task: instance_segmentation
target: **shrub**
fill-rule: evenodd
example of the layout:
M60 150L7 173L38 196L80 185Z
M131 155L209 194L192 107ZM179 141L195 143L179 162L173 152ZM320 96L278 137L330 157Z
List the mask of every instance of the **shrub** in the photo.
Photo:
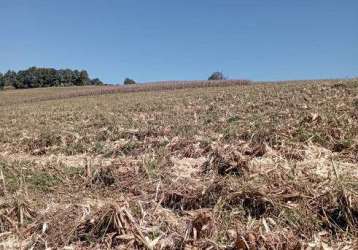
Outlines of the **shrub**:
M215 72L207 79L210 80L224 80L226 79L223 74L222 72Z
M126 85L130 85L135 84L137 83L133 80L129 78L127 78L125 79L123 84Z

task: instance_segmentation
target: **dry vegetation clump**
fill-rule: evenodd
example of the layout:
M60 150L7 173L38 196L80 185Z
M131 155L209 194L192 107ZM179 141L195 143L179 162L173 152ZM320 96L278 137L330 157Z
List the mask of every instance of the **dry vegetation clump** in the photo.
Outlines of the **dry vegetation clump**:
M17 196L13 196L7 197L3 200L1 200L0 209L0 233L2 233L14 230L15 233L19 232L20 229L28 224L35 218L36 214L29 204L29 203L25 198L18 195Z
M65 249L355 249L358 244L358 131L356 99L358 94L358 86L355 79L293 82L274 84L262 84L163 91L124 93L93 97L82 97L21 104L14 106L1 106L0 135L0 248ZM48 90L30 91L30 95L36 93L40 99ZM3 95L14 95L9 91L5 91Z

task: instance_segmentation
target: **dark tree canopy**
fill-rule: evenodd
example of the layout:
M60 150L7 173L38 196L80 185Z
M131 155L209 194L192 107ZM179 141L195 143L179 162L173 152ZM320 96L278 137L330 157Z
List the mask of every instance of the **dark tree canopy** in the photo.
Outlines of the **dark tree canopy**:
M128 85L135 84L137 83L133 80L129 78L126 78L123 83L124 85Z
M11 86L15 88L36 88L41 87L64 86L70 86L77 85L75 86L90 85L101 85L103 84L98 78L91 80L86 70L78 71L79 70L62 69L58 70L51 68L40 68L32 67L26 70L21 70L17 72L9 70L4 75L0 74L0 86Z
M224 80L226 79L222 72L215 72L207 79L210 80Z
M95 78L91 80L91 85L103 85L103 83L97 78Z
M5 83L4 80L3 75L4 74L0 73L0 89L4 88Z

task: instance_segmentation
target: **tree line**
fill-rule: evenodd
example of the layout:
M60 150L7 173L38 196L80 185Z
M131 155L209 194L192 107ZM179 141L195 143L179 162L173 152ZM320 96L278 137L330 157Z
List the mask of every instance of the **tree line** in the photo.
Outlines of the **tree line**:
M225 80L227 79L222 72L218 71L214 72L210 75L208 79L209 81L218 80ZM136 84L136 81L130 78L125 78L124 82L122 83L125 85L129 85Z
M53 68L42 68L32 67L26 70L21 70L17 72L10 70L3 74L0 71L0 89L7 87L19 89L24 88L37 88L42 87L65 86L73 86L96 85L104 85L98 78L92 79L89 76L86 70L81 70L61 69L57 70ZM213 72L207 80L225 80L226 78L222 72ZM126 78L123 83L125 85L131 85L137 83L132 79Z
M95 85L104 85L98 78L92 79L89 76L86 70L76 70L66 69L42 68L32 67L28 69L16 72L12 70L7 71L5 74L0 73L0 89L6 87L12 87L17 89L26 88L51 87L56 86L72 86Z

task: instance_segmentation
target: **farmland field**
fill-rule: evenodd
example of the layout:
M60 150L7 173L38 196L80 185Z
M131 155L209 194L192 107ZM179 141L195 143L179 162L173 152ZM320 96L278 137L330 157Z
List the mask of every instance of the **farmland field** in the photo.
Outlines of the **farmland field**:
M111 249L276 249L323 249L328 246L337 249L354 249L358 242L358 79L269 83L210 85L194 83L195 88L177 87L162 87L164 83L151 86L115 87L79 87L0 91L0 249L22 248Z

